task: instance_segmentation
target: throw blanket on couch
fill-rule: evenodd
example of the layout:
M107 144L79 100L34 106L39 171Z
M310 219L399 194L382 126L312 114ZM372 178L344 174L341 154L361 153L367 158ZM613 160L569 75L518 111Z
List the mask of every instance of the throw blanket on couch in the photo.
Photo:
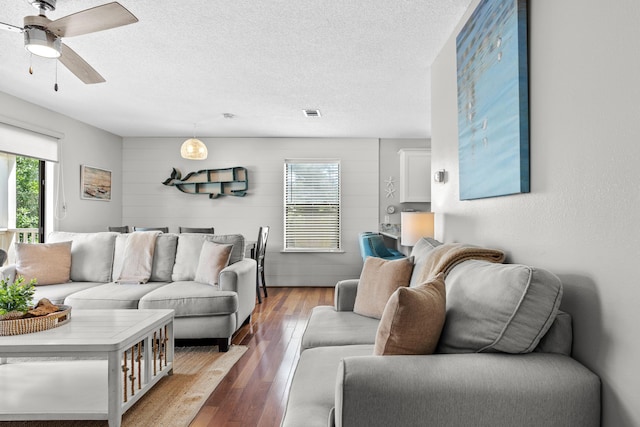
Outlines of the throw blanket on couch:
M432 250L425 261L421 275L420 284L442 272L446 276L453 267L462 262L467 260L474 259L497 263L503 263L505 259L505 255L503 251L479 247L458 243L444 244L437 247Z
M158 231L146 231L144 232L134 232L129 234L126 241L124 253L124 260L121 273L116 282L120 284L143 284L147 282L151 276L152 264L155 246L156 238L160 232Z

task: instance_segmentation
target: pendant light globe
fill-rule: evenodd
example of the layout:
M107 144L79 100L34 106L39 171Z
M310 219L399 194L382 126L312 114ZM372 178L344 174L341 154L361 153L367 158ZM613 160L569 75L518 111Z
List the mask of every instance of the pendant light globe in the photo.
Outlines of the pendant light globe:
M182 157L186 159L197 160L203 160L207 159L208 155L208 150L205 144L201 140L194 138L190 138L183 142L180 152Z

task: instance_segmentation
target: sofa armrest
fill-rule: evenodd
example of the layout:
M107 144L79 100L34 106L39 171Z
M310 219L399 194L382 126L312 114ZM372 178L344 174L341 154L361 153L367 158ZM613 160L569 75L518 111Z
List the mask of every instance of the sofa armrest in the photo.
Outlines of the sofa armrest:
M225 267L220 273L219 278L219 290L236 292L238 296L237 329L248 318L255 307L256 293L256 281L257 265L255 260L247 258Z
M0 268L0 280L8 280L8 283L11 284L15 281L16 269L16 265L14 264L10 264Z
M441 425L469 425L470 421L475 426L517 425L522 426L600 426L600 381L597 376L572 358L560 354L533 353L518 355L469 353L471 354L441 354L426 356L379 356L347 357L341 362L337 377L335 403L335 426L397 425L408 426Z
M338 282L335 287L334 302L335 307L336 311L353 311L357 289L359 279L349 279Z

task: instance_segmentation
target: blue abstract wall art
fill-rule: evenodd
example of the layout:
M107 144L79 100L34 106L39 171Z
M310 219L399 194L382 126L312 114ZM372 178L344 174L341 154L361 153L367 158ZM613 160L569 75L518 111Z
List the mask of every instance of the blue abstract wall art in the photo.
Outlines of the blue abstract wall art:
M460 199L466 200L530 192L529 161L528 69L527 62L527 0L482 0L456 38L457 62L459 157Z

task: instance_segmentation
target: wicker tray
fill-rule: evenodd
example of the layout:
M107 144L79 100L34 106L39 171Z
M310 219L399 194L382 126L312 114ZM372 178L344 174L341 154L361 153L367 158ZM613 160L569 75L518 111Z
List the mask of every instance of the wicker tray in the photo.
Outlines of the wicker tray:
M71 306L59 305L60 310L54 313L44 316L20 319L4 320L0 320L0 336L6 336L24 334L38 332L54 328L62 325L70 321L71 317Z

